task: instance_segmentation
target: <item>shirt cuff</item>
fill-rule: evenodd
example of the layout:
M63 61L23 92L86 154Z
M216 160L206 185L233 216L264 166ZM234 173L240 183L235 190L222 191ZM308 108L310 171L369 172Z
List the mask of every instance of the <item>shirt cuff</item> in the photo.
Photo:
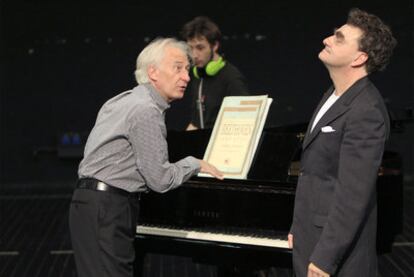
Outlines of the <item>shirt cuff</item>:
M194 170L194 174L198 174L200 172L201 166L199 160L192 156L189 156L184 159L187 164Z

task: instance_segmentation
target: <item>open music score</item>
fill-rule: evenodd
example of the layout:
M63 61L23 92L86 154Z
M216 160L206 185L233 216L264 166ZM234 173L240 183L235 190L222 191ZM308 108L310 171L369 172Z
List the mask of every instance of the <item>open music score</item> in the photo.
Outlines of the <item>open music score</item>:
M217 167L223 173L225 178L240 179L246 179L265 123L272 99L265 95L258 96L233 96L225 97L223 101L216 121L211 136L203 159ZM212 177L208 174L200 173L199 176Z

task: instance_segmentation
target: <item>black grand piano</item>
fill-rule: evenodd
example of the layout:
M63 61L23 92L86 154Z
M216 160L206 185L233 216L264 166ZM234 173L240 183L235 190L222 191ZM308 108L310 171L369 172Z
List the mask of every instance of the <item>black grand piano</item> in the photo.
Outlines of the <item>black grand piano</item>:
M142 196L139 220L137 227L136 243L138 272L146 253L155 253L191 257L197 262L217 265L219 276L248 276L245 272L274 267L291 267L291 251L287 246L287 234L291 224L302 142L306 125L301 124L292 126L264 129L247 180L226 179L222 181L211 178L194 177L177 189L164 194L151 192ZM378 179L378 232L377 243L378 253L390 252L395 236L402 231L402 178L400 157L396 153L385 151ZM168 137L170 161L176 161L188 155L202 158L212 130L199 130L190 132L169 131Z

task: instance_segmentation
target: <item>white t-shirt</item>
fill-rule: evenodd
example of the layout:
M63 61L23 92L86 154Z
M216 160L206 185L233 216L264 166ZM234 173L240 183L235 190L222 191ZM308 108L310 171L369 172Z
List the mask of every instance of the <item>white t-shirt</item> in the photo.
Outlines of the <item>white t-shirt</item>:
M326 101L318 112L312 125L311 132L312 132L314 128L323 115L327 112L332 105L338 100L340 96L336 96L334 91Z

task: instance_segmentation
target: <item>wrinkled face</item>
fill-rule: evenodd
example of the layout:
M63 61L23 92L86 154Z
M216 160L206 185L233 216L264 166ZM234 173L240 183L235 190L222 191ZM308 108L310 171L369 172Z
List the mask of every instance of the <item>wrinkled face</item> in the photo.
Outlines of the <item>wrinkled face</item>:
M350 25L345 24L338 29L336 29L332 35L324 39L323 43L325 47L319 54L319 59L328 67L343 67L352 66L354 61L364 52L359 51L359 40L362 35L362 31L358 28Z
M189 74L190 64L186 55L183 51L177 48L167 47L165 49L163 58L158 66L150 66L148 70L148 75L153 85L161 95L165 99L170 102L176 99L180 99L184 96L184 92L190 79Z
M191 50L194 63L195 66L200 68L205 66L212 58L214 53L217 51L218 47L218 42L214 45L210 45L210 44L204 36L200 36L189 40L187 42Z

